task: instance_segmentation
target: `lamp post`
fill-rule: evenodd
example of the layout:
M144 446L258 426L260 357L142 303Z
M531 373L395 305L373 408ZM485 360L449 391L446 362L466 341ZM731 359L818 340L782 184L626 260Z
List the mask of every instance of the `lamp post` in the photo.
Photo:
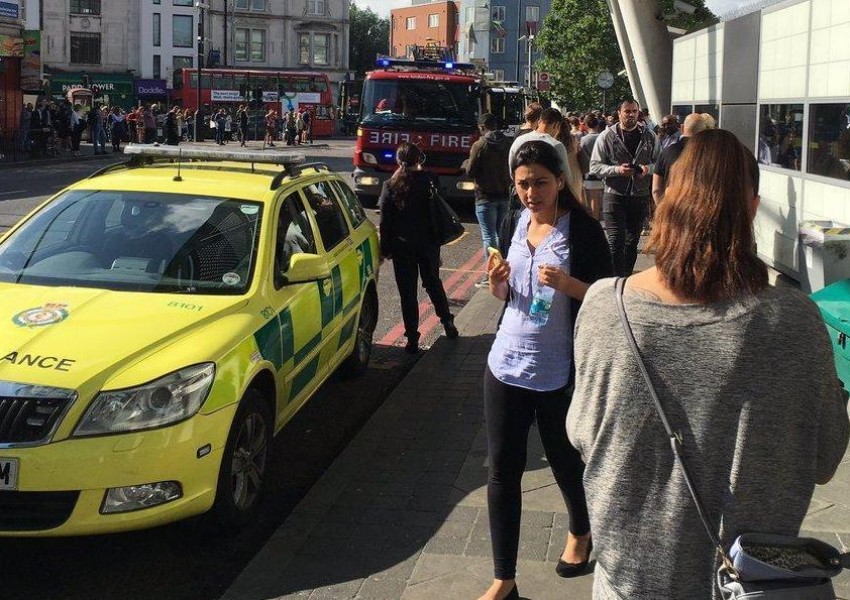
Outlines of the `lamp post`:
M223 49L224 50L222 62L224 67L228 67L228 21L229 17L228 12L228 0L223 0L223 32L224 36Z
M524 35L518 38L517 57L517 81L519 81L519 67L520 63L519 46L519 41L526 41L527 57L527 67L526 86L527 90L531 90L533 81L532 72L532 55L534 38L534 34L527 34L529 35Z
M194 4L199 10L199 15L197 35L198 46L197 63L197 106L195 114L195 123L194 132L195 142L199 142L199 131L203 124L203 120L201 111L202 97L202 66L204 54L204 26L205 10L206 6L204 1L199 0Z

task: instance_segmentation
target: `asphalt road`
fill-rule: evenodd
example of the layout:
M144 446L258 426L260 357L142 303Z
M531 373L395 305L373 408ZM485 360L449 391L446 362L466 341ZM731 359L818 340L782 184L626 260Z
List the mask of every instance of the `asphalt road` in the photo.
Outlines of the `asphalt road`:
M218 598L273 533L313 484L419 358L404 354L399 303L391 265L384 264L379 282L380 313L372 365L363 377L353 380L331 379L276 438L266 493L256 521L236 535L224 535L200 518L145 531L83 538L23 539L0 538L0 597L5 600L121 598L127 600L152 598L198 600ZM0 169L0 234L39 203L68 184L117 159L109 155L99 160ZM472 204L455 204L469 234L444 249L442 277L454 311L459 312L475 291L474 282L480 278L483 262L479 233ZM336 142L328 149L307 151L309 160L323 160L349 180L351 142ZM426 349L443 333L424 292L420 290L423 338L420 342ZM380 218L375 209L366 209L374 223Z

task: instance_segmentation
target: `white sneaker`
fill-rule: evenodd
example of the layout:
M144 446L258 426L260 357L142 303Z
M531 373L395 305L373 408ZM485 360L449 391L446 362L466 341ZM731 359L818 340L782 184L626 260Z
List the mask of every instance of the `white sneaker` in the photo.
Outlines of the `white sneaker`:
M489 278L486 276L474 284L476 288L484 288L489 287Z

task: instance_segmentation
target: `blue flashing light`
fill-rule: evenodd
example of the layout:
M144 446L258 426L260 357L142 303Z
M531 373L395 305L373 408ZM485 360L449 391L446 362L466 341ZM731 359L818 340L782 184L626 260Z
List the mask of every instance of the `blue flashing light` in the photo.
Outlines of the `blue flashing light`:
M388 59L380 59L378 62L381 67L387 68L391 65L391 61Z
M454 62L453 62L450 61L445 63L445 68L448 69L453 69L454 67Z
M383 157L387 159L390 159L394 157L394 153L390 151L389 152L385 152L383 153Z

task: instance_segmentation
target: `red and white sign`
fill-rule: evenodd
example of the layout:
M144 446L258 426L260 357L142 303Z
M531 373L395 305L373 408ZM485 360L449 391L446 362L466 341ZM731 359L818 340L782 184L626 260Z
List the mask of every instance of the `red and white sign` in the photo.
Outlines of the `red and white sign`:
M538 80L537 89L541 91L548 91L550 88L550 77L548 72L540 72L538 75Z
M364 148L379 146L386 146L394 149L400 142L411 142L424 151L431 150L443 150L468 152L477 137L471 134L466 135L436 132L412 132L364 130Z

